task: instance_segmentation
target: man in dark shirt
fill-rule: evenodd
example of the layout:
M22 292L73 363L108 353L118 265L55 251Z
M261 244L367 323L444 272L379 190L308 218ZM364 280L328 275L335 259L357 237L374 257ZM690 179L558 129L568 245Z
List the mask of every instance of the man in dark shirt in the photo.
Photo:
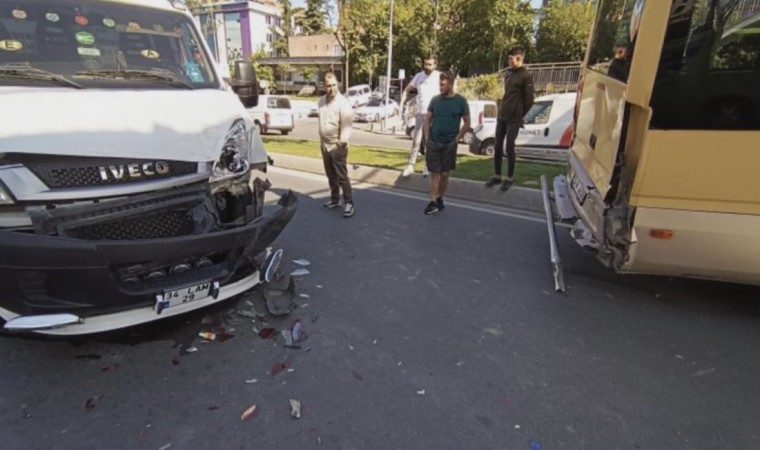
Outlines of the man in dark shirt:
M494 174L486 183L487 188L501 183L501 190L505 191L512 187L516 160L515 143L519 131L523 124L523 118L533 105L534 99L534 89L532 75L524 68L524 48L518 46L511 49L508 54L509 69L505 81L505 87L497 122L495 135ZM508 171L506 179L502 180L502 164L504 156L504 145L505 137L508 162Z
M626 84L629 73L627 58L627 46L625 42L620 42L615 45L614 50L615 55L609 66L607 74L611 77Z
M444 209L443 199L447 186L450 171L455 169L458 143L466 132L470 130L470 118L469 105L464 97L455 93L453 89L454 77L451 72L441 72L439 78L440 95L435 96L430 102L423 126L423 133L426 150L426 162L430 175L430 202L424 210L425 215L432 215ZM464 124L459 128L463 120Z

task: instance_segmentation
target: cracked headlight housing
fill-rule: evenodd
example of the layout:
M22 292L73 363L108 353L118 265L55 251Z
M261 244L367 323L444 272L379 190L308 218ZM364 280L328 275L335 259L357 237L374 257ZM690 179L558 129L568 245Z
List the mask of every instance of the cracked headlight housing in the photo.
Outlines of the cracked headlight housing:
M214 166L214 176L222 176L229 173L236 174L241 174L246 172L250 167L249 159L251 155L254 131L244 120L238 120L232 125L225 138L225 143L222 149L220 157Z

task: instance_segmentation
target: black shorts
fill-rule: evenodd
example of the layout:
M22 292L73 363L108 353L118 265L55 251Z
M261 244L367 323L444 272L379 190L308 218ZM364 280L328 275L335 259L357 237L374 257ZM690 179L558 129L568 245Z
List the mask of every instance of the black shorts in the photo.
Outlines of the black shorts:
M430 172L444 173L454 170L456 166L456 159L458 146L456 140L443 144L428 139L425 144L426 150L425 154L427 167Z

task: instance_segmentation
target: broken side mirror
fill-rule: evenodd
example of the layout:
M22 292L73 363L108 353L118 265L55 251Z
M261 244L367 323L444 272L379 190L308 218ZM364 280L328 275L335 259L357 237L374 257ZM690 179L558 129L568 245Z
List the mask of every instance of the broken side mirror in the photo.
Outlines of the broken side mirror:
M252 108L258 105L259 94L258 93L258 85L255 70L253 66L250 62L242 61L235 61L235 72L234 77L231 81L231 85L233 90L238 96L240 100L246 108Z

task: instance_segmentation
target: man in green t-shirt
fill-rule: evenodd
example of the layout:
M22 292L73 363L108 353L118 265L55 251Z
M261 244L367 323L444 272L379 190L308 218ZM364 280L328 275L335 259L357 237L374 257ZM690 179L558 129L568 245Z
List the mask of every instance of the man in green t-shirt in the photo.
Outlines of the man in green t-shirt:
M443 197L448 184L449 172L455 169L458 143L466 132L470 130L470 114L467 99L453 91L454 76L449 72L441 72L439 82L440 94L431 100L425 119L423 132L426 151L426 162L430 175L430 202L424 210L425 215L432 215L444 209ZM463 120L464 124L459 128Z

